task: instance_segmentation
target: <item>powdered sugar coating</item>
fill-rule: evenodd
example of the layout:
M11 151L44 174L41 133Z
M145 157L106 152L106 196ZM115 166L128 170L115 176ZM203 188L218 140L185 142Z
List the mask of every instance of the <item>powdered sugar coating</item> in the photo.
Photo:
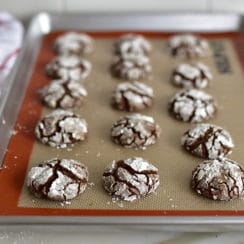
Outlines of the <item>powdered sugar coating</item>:
M115 199L119 199L127 201L133 201L156 191L160 183L159 180L158 169L150 163L144 159L139 157L133 157L125 160L113 161L111 166L107 167L103 175L104 189Z
M150 75L152 71L152 68L150 63L149 58L143 55L139 55L129 54L130 55L122 56L116 56L113 61L111 67L111 72L114 77L120 78L126 80L132 81L135 80L139 80L149 78Z
M169 111L172 116L178 120L185 122L197 123L205 121L213 117L217 110L216 102L215 101L212 96L203 91L195 89L184 89L186 90L181 90L174 95L170 101L169 106Z
M161 131L159 125L157 125L152 117L147 116L139 114L132 114L124 117L115 122L111 130L111 135L112 139L115 143L127 148L141 149L145 149L149 146L155 144L157 139L160 135Z
M172 36L169 40L169 46L172 56L176 56L182 58L192 58L206 56L209 52L210 49L207 40L204 39L200 37L190 34L180 34L178 35Z
M124 82L119 84L113 92L111 102L113 106L114 107L120 110L130 111L139 111L149 107L152 106L154 95L153 89L150 87L140 82L135 81L133 82Z
M204 158L209 159L213 159L225 156L231 153L233 148L234 148L234 144L229 132L218 126L209 124L198 124L193 128L185 132L181 139L181 143L184 148L192 154Z
M45 161L37 166L31 168L28 174L27 181L27 185L31 191L38 197L45 198L52 200L59 201L65 201L70 200L76 197L83 192L86 188L88 180L88 169L81 163L77 161L70 159L53 159Z
M148 40L146 40L142 35L130 33L120 37L115 43L115 53L119 55L135 54L138 55L147 55L151 52L152 48L152 47Z
M219 200L226 201L237 198L243 195L244 191L244 172L241 166L234 161L226 158L217 159L209 160L204 161L198 165L192 174L192 178L191 185L194 190L199 194L211 199L215 200Z
M55 111L47 115L39 121L36 127L35 132L36 136L39 141L52 147L60 148L64 148L76 142L85 140L87 136L88 132L88 127L87 123L84 119L80 118L71 111L63 110L55 110Z
M92 66L91 63L86 60L83 59L78 56L74 55L70 55L68 56L64 55L62 56L58 56L51 61L51 62L47 64L46 69L46 74L53 79L73 80L80 81L81 81L87 78L91 71Z
M65 55L69 55L74 54L79 55L88 54L94 51L94 42L92 38L88 35L84 33L70 32L68 32L58 37L55 41L54 45L54 49L58 54Z
M174 70L172 78L172 82L177 86L187 88L200 88L198 89L205 88L208 84L211 79L212 79L212 75L208 67L205 65L201 63L196 63L194 64L181 64Z
M40 94L44 103L49 107L54 108L64 108L64 109L77 107L82 106L87 96L87 90L80 84L76 81L72 80L53 80L51 83L40 90Z

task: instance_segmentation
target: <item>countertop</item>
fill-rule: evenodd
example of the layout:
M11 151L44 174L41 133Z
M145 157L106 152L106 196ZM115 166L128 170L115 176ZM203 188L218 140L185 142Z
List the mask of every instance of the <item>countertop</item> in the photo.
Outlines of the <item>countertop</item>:
M93 243L93 244L100 243L140 243L144 244L157 243L164 243L175 244L194 243L198 244L209 243L220 244L227 243L244 243L244 234L240 232L235 232L221 233L211 232L205 233L201 232L197 233L183 232L167 232L148 230L125 227L114 227L110 230L106 229L102 226L98 227L84 226L32 226L21 225L23 226L0 226L0 243L3 244L13 243L20 244L32 244L39 243L43 244L50 243Z

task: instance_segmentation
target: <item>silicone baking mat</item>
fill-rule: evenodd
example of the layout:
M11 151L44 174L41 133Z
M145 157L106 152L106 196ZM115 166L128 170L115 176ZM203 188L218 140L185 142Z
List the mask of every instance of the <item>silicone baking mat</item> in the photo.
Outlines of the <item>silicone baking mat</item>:
M121 148L110 140L110 128L115 121L127 113L111 109L110 102L111 92L121 80L111 77L109 69L113 56L113 43L122 33L90 33L95 39L95 52L85 57L93 64L92 72L84 84L88 91L88 99L85 105L75 111L87 120L89 127L89 139L68 149L59 149L51 148L36 141L34 135L34 129L38 120L43 116L52 111L43 106L37 93L38 89L49 83L50 79L45 76L44 71L45 66L55 55L52 49L53 40L63 32L54 32L44 37L42 44L30 82L23 101L4 162L4 166L0 174L0 194L4 196L0 202L0 215L88 215L92 216L101 215L105 216L122 215L132 216L141 215L235 215L244 215L244 199L227 202L212 201L199 196L192 191L189 185L192 171L201 160L183 151L180 145L180 139L183 133L193 125L177 121L171 118L167 111L168 101L177 90L170 82L171 72L176 65L184 61L170 56L166 47L169 34L161 33L143 33L152 43L153 51L150 57L153 69L153 78L144 82L154 88L155 94L155 99L153 107L141 113L154 117L162 130L161 136L157 143L144 151ZM244 46L244 36L235 34L202 35L210 41L212 52L211 56L194 60L203 62L209 66L214 77L206 91L214 96L218 103L218 114L209 122L222 126L230 132L235 142L235 148L230 156L244 167L244 163L242 150L244 143L244 115L242 111L244 85L242 67L242 40ZM77 159L86 164L90 174L89 185L85 192L67 204L59 203L36 198L28 191L25 184L27 171L30 167L53 157ZM101 177L106 166L113 160L124 159L133 156L140 156L146 158L159 169L160 179L160 185L156 193L134 202L112 202L110 196L103 190Z

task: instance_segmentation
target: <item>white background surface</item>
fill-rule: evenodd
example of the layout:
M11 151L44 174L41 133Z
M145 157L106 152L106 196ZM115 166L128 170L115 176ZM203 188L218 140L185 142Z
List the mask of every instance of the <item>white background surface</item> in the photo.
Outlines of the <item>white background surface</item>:
M229 243L239 243L244 242L244 235L242 232L232 233L180 233L156 231L139 230L128 228L114 228L110 231L106 230L102 227L94 229L89 227L82 226L78 227L64 227L56 226L48 227L22 226L0 226L0 244L14 243L19 244L39 243L43 244L50 243L56 243L60 244L67 243L107 243L170 243L178 243L182 244L187 243L212 243L216 244ZM169 1L161 0L0 0L0 9L8 11L20 19L24 20L41 11L48 11L61 13L66 12L76 12L81 13L88 12L123 11L121 12L136 11L141 11L145 12L152 11L176 11L183 12L187 11L210 12L225 12L244 13L244 0L173 0Z
M28 18L34 14L41 11L64 12L78 12L80 13L89 11L90 12L119 11L189 11L212 12L216 11L221 12L231 12L244 13L244 0L0 0L0 9L8 11L13 14L17 17L24 19Z
M112 227L111 231L110 231L103 227L92 228L84 226L67 227L53 226L44 227L22 226L17 227L0 227L0 244L7 244L11 243L18 244L56 244L78 244L82 243L89 244L89 243L96 244L125 244L123 243L130 244L148 244L152 243L159 244L186 244L190 243L195 244L203 244L207 243L212 244L222 244L226 243L231 244L243 243L244 238L242 233L216 233L212 232L206 233L192 233L166 232L140 229L128 227Z
M11 244L9 243L19 244L78 244L82 243L87 244L91 243L94 244L131 244L148 244L152 243L159 244L203 244L207 243L208 244L239 244L244 242L244 236L241 232L227 233L216 233L212 232L206 233L190 233L169 232L141 230L129 227L113 227L111 231L107 230L102 227L93 228L81 226L79 227L57 227L53 226L43 227L21 226L19 227L0 227L0 244Z

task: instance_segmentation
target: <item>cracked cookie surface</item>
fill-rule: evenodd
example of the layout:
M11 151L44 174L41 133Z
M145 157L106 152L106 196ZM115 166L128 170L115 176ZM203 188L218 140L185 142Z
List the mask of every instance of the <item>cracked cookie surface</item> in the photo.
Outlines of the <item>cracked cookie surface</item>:
M80 118L71 111L63 110L55 110L55 111L47 115L39 121L35 129L35 133L36 137L39 141L52 147L60 148L64 148L75 143L79 141L83 141L86 139L88 132L88 127L87 123L84 119Z
M229 132L218 126L209 124L200 124L185 132L181 139L181 143L185 150L196 156L201 157L207 159L214 159L220 157L225 156L231 153L233 148L234 148L234 144Z
M185 90L181 90L174 95L171 100L170 100L168 109L171 116L178 120L185 122L197 123L205 121L213 117L214 115L217 111L217 106L215 101L212 96L200 90L194 89L183 89Z
M215 200L219 200L226 201L238 198L243 195L244 191L244 172L241 166L234 161L226 158L218 159L208 160L204 161L198 165L192 174L191 186L194 191L203 196Z
M63 56L58 56L54 58L51 62L46 65L46 73L50 78L55 79L72 80L81 81L87 78L91 71L91 63L75 55L65 56L67 55L61 55Z
M147 116L140 114L132 114L124 117L115 122L111 130L111 135L112 139L115 143L120 145L126 148L141 149L145 149L149 146L155 144L157 140L160 135L161 130L158 124L157 125L152 117Z
M144 36L136 34L135 34L132 33L121 36L115 43L115 53L118 55L122 55L133 54L137 54L147 55L152 51L152 47L149 41L144 38Z
M177 86L179 87L188 88L197 88L199 89L204 88L208 86L209 82L212 78L212 74L207 66L201 63L197 63L195 64L181 64L173 71L172 78L172 83Z
M65 201L70 200L76 197L83 192L86 188L88 180L88 171L87 167L83 164L77 161L70 159L51 159L31 168L28 174L27 179L27 185L31 192L36 196L40 198L44 198L57 201Z
M88 35L84 33L70 32L68 32L58 37L55 41L54 45L54 49L58 54L65 55L69 55L73 54L78 55L88 54L94 51L94 42L92 38Z
M87 90L80 84L76 81L72 80L53 80L50 84L41 89L39 92L43 101L45 105L51 108L61 108L66 109L70 108L79 107L83 105L86 99L87 95Z
M119 84L113 92L111 100L111 103L114 108L125 111L130 111L130 112L143 110L147 108L152 106L154 95L153 89L150 87L140 82L134 81L136 82L124 82Z
M129 54L131 55L121 56L116 56L113 61L111 67L111 72L114 77L122 79L131 81L136 80L146 79L150 78L151 72L152 72L152 68L150 63L149 58L143 55L139 55Z
M195 58L205 56L209 54L210 50L208 42L204 39L198 36L190 34L181 34L170 37L168 45L170 49L171 55L174 56L182 58Z
M133 157L123 160L113 161L111 165L105 169L103 176L104 187L107 192L111 195L113 199L118 199L128 201L133 201L156 191L160 183L159 180L158 169L150 163L144 159L139 157Z

